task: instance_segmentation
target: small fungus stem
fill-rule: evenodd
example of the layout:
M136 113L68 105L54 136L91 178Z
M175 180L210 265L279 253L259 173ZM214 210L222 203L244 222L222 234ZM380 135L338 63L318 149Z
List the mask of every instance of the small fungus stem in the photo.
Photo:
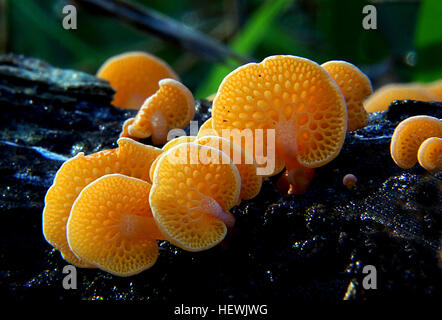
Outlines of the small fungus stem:
M276 142L276 150L279 156L286 162L290 162L291 160L296 158L297 151L297 142L296 135L297 137L296 128L292 120L284 120L277 123L276 128L276 135L278 138Z
M192 189L201 196L201 200L199 202L198 207L192 209L194 210L198 209L219 219L222 220L228 229L232 228L236 220L232 213L228 212L230 211L223 210L216 200L210 197L205 195L196 189Z
M222 210L220 211L208 211L208 213L214 216L219 219L221 219L228 229L234 228L233 227L235 223L235 218L231 212Z
M152 141L154 145L158 145L165 144L167 141L168 127L167 119L164 114L160 109L152 114L150 121L151 122L152 136Z
M293 194L301 194L305 192L308 188L314 176L315 169L302 166L296 158L292 158L290 161L286 161L286 171L284 175L282 175L278 181L278 188L282 193Z
M294 168L288 171L288 180L291 186L290 187L289 194L302 194L307 190L310 185L314 175L315 169L303 167L297 167L299 168Z
M224 223L229 229L232 228L235 222L235 217L228 211L223 210L214 198L206 197L202 199L201 204L202 209L209 214L223 221Z

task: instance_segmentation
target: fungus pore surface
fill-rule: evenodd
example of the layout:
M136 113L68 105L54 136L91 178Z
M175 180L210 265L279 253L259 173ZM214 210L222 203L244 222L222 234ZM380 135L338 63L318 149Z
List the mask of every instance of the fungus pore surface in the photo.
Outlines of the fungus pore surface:
M180 248L190 251L199 251L211 248L217 244L225 237L227 230L226 225L232 224L234 219L229 210L236 204L239 198L241 186L241 180L238 170L229 157L217 149L192 143L182 143L165 152L158 162L153 178L153 184L150 194L150 202L153 215L161 231L168 236L168 240Z
M366 126L369 120L368 113L364 110L363 101L372 94L372 86L368 77L358 68L352 64L345 61L330 61L320 65L325 68L340 88L344 96L347 105L348 117L348 126L347 131L353 131Z
M181 136L167 142L162 148L163 151L166 151L179 144L184 143L188 143L192 142L197 138L193 136ZM158 156L152 164L150 168L149 176L151 181L153 181L153 175L156 168L156 166L161 156Z
M158 255L158 246L155 240L163 238L156 225L150 209L148 197L151 185L145 181L118 174L104 175L90 184L83 189L73 205L67 225L67 233L68 243L74 254L83 260L103 270L118 276L128 276L136 274L150 267L156 262Z
M128 138L120 138L118 141L119 148L101 151L90 155L85 156L84 153L80 153L65 162L56 173L53 184L48 191L45 197L45 206L43 210L43 233L47 241L53 246L60 251L65 260L79 267L86 267L91 266L77 258L68 247L66 236L66 225L72 205L83 188L93 181L107 174L118 173L137 178L150 182L149 175L148 177L150 167L155 158L161 154L163 150L150 146L144 145Z
M220 150L229 156L238 170L241 177L241 186L240 199L248 200L254 198L259 192L261 188L262 182L261 176L257 175L257 166L252 156L239 146L234 144L230 140L217 136L205 136L195 140L195 144L205 145Z
M213 129L212 124L212 118L208 118L201 126L196 137L199 138L206 136L214 136L218 135L215 129Z
M418 152L418 161L421 166L427 170L431 172L437 172L442 170L442 138L438 137L432 137L425 140L420 146Z
M330 76L326 70L313 61L304 58L293 56L273 56L267 58L260 63L250 63L239 68L230 73L223 81L213 102L212 113L212 125L217 131L219 136L225 137L223 130L228 129L251 129L253 137L257 136L257 129L263 129L264 142L268 133L267 129L275 129L277 159L281 159L285 162L295 158L305 167L315 168L326 164L338 155L344 142L347 126L347 111L344 98L339 88ZM255 160L259 163L254 151Z

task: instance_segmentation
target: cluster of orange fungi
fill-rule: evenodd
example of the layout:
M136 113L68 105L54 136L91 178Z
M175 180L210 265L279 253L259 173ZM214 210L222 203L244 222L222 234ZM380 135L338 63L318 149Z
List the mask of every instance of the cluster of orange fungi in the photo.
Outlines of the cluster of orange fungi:
M390 150L392 158L397 165L404 169L409 169L416 165L417 161L425 169L433 173L442 170L442 152L441 131L442 125L440 119L428 116L415 116L404 120L396 127L391 140ZM424 84L419 83L389 84L378 89L370 96L363 103L365 110L369 113L387 110L392 101L399 100L442 101L442 80L436 81Z
M159 252L157 240L165 240L180 248L190 251L206 250L221 242L236 221L230 210L241 201L254 198L260 191L263 179L280 173L284 168L293 193L302 193L309 185L315 169L332 161L340 153L347 131L364 127L369 119L362 103L372 92L370 81L357 67L344 61L331 61L321 65L304 58L293 56L271 56L259 63L250 63L240 67L226 76L213 98L212 115L201 127L197 136L184 136L169 141L161 148L140 143L136 140L152 137L153 144L163 144L170 128L185 128L194 115L195 103L191 92L180 82L178 77L166 63L149 54L134 52L111 58L100 69L97 75L107 80L116 91L113 104L119 108L138 109L136 116L124 122L117 148L86 155L80 153L65 162L57 172L53 184L46 194L43 215L43 232L46 240L61 253L65 260L78 267L97 268L118 276L131 276L149 268L156 263ZM275 129L275 168L265 176L257 174L264 163L245 144L245 140L230 136L221 135L224 129Z
M391 155L395 163L400 167L404 169L409 169L416 165L417 161L425 169L431 172L437 172L442 170L442 122L437 118L429 116L414 116L404 120L396 127L392 136L390 148Z

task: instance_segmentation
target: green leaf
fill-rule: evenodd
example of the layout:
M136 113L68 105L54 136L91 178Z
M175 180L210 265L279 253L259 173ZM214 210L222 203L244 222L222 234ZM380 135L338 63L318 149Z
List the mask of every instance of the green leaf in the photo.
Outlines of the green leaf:
M439 0L426 0L422 2L420 9L415 37L415 44L417 52L417 61L416 70L413 78L416 81L430 81L440 79L442 79L442 19L442 7Z
M442 6L439 0L424 0L421 4L417 25L415 39L415 43L416 47L421 48L431 45L434 45L442 43L442 24L441 20L442 14Z

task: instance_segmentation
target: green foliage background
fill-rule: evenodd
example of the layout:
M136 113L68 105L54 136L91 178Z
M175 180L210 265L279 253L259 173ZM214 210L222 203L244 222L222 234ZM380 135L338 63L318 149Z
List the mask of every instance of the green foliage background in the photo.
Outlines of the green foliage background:
M442 1L438 0L379 0L375 1L355 0L226 0L218 1L196 0L167 1L161 0L131 0L160 12L219 40L241 55L259 61L269 55L280 54L302 55L319 63L334 59L343 59L356 64L370 76L375 86L390 82L429 81L442 78ZM228 58L224 63L204 60L169 43L133 28L119 21L78 10L78 30L66 30L62 28L62 8L69 2L62 0L0 0L1 7L0 18L1 51L19 53L40 58L56 66L82 70L93 74L108 57L125 51L142 50L150 52L167 61L180 75L184 83L199 97L204 97L216 91L220 82L225 75L240 64ZM374 4L377 10L377 30L363 30L362 25L362 8L368 4Z

